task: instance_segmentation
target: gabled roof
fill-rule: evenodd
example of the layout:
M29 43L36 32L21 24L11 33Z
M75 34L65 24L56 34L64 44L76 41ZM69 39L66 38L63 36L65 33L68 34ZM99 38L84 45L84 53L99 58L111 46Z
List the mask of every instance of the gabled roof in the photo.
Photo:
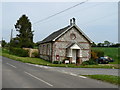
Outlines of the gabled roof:
M72 24L72 25L67 26L55 32L54 32L44 39L43 41L39 42L40 43L44 43L54 41L56 40L70 29L73 27L76 27L79 32L82 33L83 36L91 43L92 43L92 40L79 28L76 24Z
M43 40L39 43L44 43L52 41L58 36L61 34L71 26L67 26L59 30L54 32L47 37Z

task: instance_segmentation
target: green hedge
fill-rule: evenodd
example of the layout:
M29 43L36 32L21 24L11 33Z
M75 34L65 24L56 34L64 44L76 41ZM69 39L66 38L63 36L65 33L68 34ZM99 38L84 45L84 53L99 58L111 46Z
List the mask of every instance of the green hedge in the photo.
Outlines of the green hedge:
M53 64L62 64L62 62L60 61L53 61Z
M95 65L99 64L95 61L97 60L90 59L89 61L85 61L81 64L84 65Z
M29 56L28 53L30 51L26 50L25 50L21 48L10 48L10 53L21 57L28 57Z
M39 52L34 52L32 53L33 57L37 57L38 59L39 55Z

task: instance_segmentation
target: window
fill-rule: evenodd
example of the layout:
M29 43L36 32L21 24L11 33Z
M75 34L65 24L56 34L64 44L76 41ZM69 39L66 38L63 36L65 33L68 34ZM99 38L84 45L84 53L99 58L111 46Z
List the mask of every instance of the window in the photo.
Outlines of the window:
M44 49L45 45L42 45L42 54L44 54Z
M50 55L50 45L48 43L47 48L47 55Z
M70 33L70 37L73 41L76 37L76 36L73 32L71 35Z

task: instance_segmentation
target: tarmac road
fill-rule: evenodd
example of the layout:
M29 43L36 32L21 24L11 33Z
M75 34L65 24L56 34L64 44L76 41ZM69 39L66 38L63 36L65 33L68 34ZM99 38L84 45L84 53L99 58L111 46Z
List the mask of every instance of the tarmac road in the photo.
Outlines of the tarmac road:
M16 61L3 57L2 60L2 87L5 88L119 88L117 87L119 86L108 83L92 79L87 78L73 73L69 73L65 72L64 73L61 71L57 71L60 69L56 70L51 68L53 67L47 67L35 65L28 64L17 61Z

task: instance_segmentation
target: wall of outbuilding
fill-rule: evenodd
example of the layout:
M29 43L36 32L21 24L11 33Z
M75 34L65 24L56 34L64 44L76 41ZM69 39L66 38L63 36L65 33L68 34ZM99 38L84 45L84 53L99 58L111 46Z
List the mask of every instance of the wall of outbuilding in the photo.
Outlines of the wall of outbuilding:
M44 44L40 44L39 47L39 54L40 58L44 59L45 60L51 61L52 59L52 52L51 54L52 50L52 43L42 43Z

